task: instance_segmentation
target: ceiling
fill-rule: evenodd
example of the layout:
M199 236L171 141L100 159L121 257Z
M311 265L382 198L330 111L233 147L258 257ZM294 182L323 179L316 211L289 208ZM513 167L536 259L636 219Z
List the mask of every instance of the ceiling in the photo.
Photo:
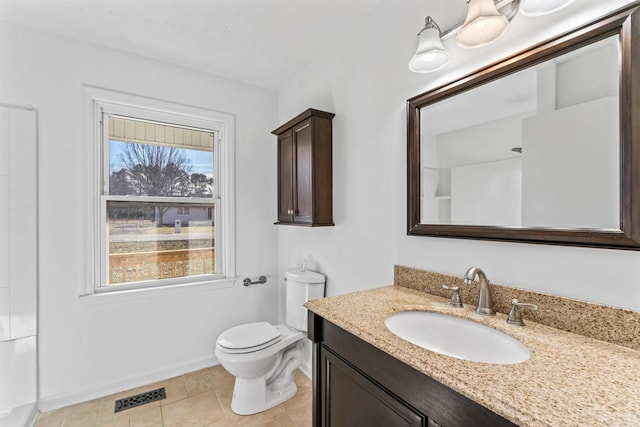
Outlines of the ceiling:
M366 16L383 0L125 0L0 0L0 20L6 21L81 40L189 67L272 90L278 90L319 51L326 49L348 36L352 23Z
M272 90L279 90L320 53L329 50L349 39L376 7L385 1L388 7L382 13L389 13L390 8L399 8L413 16L410 23L389 23L406 28L408 40L421 29L424 17L431 14L444 31L461 23L466 13L466 0L173 0L0 0L0 20L172 63ZM558 13L541 18L515 17L518 23L501 44L513 43L543 30L553 33L553 19L560 23L562 15L579 23L589 19L580 15L597 6L603 13L615 4L626 4L633 0L582 0ZM483 51L455 54L452 63L458 58L469 59ZM447 49L456 47L449 39ZM407 59L413 46L409 44L407 48Z

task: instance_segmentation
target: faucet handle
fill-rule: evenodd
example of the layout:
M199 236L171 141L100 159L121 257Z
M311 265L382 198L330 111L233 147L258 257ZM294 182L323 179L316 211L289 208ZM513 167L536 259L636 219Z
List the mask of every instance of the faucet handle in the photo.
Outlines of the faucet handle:
M530 303L522 303L517 299L513 299L511 309L507 319L507 323L519 326L524 326L524 324L520 310L520 308L524 308L532 310L536 310L539 308L535 305Z
M458 308L463 307L463 305L460 298L459 292L460 288L458 286L454 286L450 287L445 284L442 284L442 289L448 290L452 291L451 299L449 305L453 307L457 307Z

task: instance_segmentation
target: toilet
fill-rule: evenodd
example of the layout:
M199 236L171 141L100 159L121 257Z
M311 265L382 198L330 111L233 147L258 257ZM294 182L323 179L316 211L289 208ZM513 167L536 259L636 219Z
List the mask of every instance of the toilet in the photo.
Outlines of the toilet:
M288 400L298 391L292 375L302 362L305 333L307 329L307 310L303 305L306 301L324 297L325 275L304 269L287 269L285 273L286 287L286 309L285 324L273 325L265 321L248 323L233 327L221 333L216 342L215 355L226 370L236 377L231 405L232 411L240 415L249 415L264 411Z

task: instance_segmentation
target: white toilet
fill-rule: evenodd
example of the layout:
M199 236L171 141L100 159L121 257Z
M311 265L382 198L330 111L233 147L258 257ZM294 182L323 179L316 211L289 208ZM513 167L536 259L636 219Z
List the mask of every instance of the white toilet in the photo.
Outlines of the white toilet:
M293 377L295 370L300 366L303 356L303 340L307 326L307 311L303 305L306 301L324 297L325 275L308 270L290 269L286 272L286 324L272 325L267 322L248 323L233 327L221 333L216 342L215 355L226 370L236 377L231 408L238 415L249 415L264 411L293 397L297 390Z

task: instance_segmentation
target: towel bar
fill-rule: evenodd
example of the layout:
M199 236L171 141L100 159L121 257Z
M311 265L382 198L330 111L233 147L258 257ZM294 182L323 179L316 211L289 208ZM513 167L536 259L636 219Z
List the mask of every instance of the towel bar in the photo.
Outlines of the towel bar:
M267 282L267 280L266 276L263 275L259 277L257 281L253 281L248 277L243 280L243 285L246 287L256 284L263 284Z

